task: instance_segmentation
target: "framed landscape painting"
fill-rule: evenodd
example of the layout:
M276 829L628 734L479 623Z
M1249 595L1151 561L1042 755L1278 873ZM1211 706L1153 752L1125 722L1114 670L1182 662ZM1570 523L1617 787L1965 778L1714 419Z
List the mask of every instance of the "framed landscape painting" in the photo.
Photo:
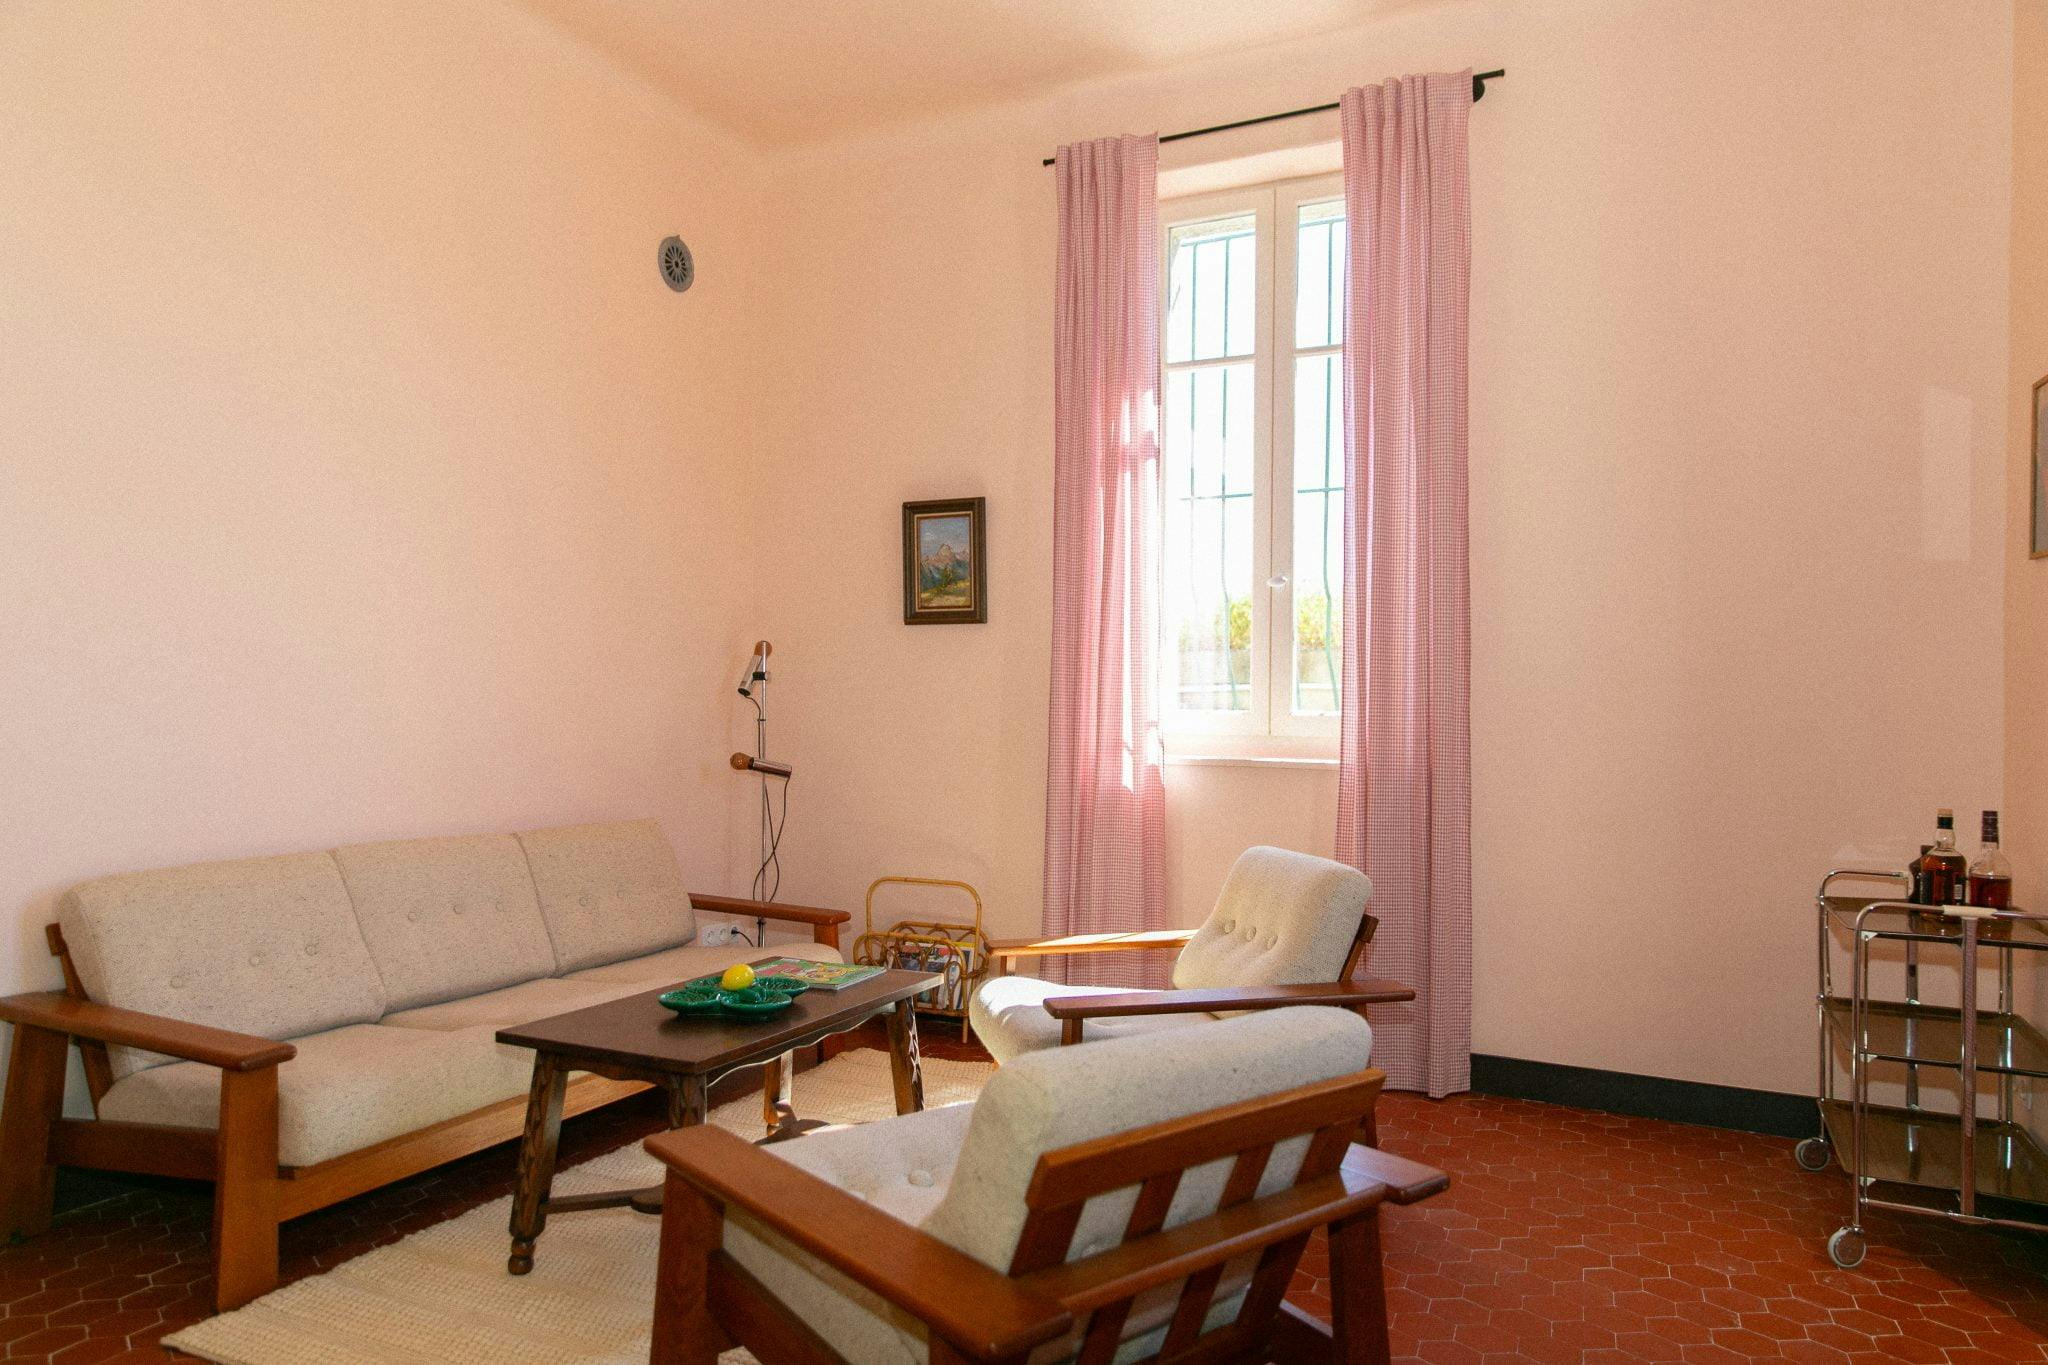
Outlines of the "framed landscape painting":
M2044 377L2033 386L2031 494L2032 513L2030 550L2033 558L2048 558L2048 377Z
M985 498L960 499L903 503L904 581L904 620L906 624L985 623L988 593L985 539Z

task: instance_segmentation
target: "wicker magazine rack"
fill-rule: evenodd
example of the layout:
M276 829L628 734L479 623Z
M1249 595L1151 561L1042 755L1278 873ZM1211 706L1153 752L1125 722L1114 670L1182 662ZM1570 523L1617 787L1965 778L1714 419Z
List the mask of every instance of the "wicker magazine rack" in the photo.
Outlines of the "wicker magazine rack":
M977 889L964 881L889 875L875 880L868 888L864 906L864 930L853 943L852 962L936 974L944 981L919 1001L917 1008L926 1013L959 1018L963 1042L969 1037L968 1004L975 989L988 974L990 963L989 942L984 934L982 901ZM947 921L901 920L883 931L875 928L875 902L878 889L891 885L951 888L963 893L973 902L973 924Z

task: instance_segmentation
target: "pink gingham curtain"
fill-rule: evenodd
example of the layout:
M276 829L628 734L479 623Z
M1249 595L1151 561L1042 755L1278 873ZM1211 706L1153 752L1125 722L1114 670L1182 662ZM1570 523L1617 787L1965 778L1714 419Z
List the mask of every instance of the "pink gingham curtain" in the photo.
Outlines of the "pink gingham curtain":
M1056 158L1059 234L1055 330L1054 601L1043 923L1049 935L1167 928L1164 874L1164 808L1156 671L1160 522L1158 453L1161 298L1156 136L1124 136L1061 147ZM1088 984L1163 985L1166 966L1147 952L1048 959L1049 975Z
M1470 1088L1471 938L1467 451L1467 348L1470 248L1467 136L1472 76L1466 72L1402 78L1344 93L1341 103L1349 242L1345 354L1346 488L1343 673L1348 688L1341 724L1337 857L1370 875L1381 924L1371 951L1372 973L1415 985L1415 1003L1374 1009L1374 1060L1394 1087L1441 1096Z

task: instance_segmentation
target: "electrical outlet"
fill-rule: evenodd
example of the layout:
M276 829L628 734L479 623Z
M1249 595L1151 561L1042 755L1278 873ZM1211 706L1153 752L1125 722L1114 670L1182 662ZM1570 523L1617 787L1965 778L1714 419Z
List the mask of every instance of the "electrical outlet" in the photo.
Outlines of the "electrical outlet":
M736 931L734 926L725 924L707 926L701 937L702 943L706 946L722 946L733 941Z

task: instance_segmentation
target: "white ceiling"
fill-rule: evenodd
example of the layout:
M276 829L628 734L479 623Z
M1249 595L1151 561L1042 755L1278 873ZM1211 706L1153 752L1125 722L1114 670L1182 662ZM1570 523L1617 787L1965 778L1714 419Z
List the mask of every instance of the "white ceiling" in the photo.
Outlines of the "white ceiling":
M835 0L774 4L718 0L522 0L533 10L669 93L687 108L753 142L795 144L878 123L943 113L1053 88L1092 76L1167 66L1226 51L1339 30L1414 0Z

